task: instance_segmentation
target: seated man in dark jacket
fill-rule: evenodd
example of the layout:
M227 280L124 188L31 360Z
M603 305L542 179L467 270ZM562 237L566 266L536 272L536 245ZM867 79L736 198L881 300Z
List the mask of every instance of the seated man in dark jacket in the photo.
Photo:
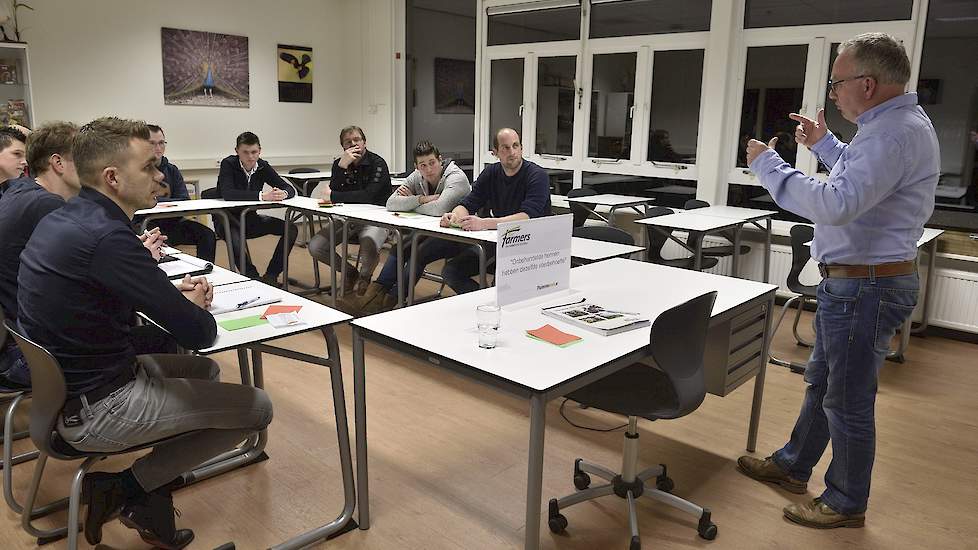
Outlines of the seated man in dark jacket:
M251 132L244 132L237 137L235 150L236 154L228 156L221 161L217 184L218 192L225 201L282 201L295 195L295 189L282 179L268 163L260 158L261 148L258 136ZM283 242L285 225L282 219L251 212L245 217L246 239L272 234L280 237L262 280L274 286L284 267ZM247 253L247 243L241 243L239 213L233 209L228 211L232 235L228 238L222 234L224 229L218 224L218 236L230 244L236 263L242 247L246 250L245 266L241 266L240 272L252 278L258 278L259 274ZM288 249L290 253L297 238L297 228L290 223ZM270 190L262 190L266 183L270 186Z
M214 344L217 333L215 318L206 310L214 293L206 279L186 279L177 286L170 282L130 227L135 211L154 206L161 179L145 123L106 117L81 127L73 142L72 153L82 188L78 196L40 221L22 253L18 281L18 325L23 332L57 358L67 386L67 396L57 430L66 443L82 451L118 451L184 433L196 433L154 447L152 452L137 459L131 468L119 473L91 473L84 478L85 537L93 546L101 540L101 524L117 515L149 544L168 549L186 547L194 537L189 529L176 530L171 490L179 475L234 447L269 424L273 413L270 399L263 390L247 385L219 383L219 366L211 359L190 355L136 355L130 336L137 310L171 334L186 349L202 349Z

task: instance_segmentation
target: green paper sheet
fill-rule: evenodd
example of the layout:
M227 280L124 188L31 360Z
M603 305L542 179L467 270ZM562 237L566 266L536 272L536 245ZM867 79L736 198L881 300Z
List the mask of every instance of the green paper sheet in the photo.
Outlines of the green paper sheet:
M226 330L232 331L251 327L269 323L267 319L263 319L261 315L255 315L251 316L233 319L229 319L221 321L217 324Z

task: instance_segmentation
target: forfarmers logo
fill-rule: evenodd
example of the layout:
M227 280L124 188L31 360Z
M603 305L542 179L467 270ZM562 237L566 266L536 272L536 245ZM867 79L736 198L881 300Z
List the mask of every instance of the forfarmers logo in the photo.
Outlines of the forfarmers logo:
M520 246L529 242L531 237L530 234L517 234L521 231L521 226L515 226L506 230L503 234L500 240L500 247L505 248L515 246Z

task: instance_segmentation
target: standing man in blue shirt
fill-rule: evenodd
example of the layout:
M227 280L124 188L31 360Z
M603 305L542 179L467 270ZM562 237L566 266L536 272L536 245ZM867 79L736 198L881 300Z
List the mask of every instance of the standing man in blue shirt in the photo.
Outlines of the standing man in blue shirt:
M779 206L816 222L812 253L823 275L817 294L816 339L804 376L808 385L800 413L788 443L764 461L745 455L737 461L740 471L757 480L778 484L792 493L805 494L812 470L831 441L832 459L825 476L826 490L815 500L784 507L784 515L790 520L812 528L863 527L875 452L875 402L879 372L896 329L908 318L916 304L919 286L915 263L917 241L933 211L940 159L937 136L929 118L917 104L917 94L904 92L910 77L910 63L900 42L882 33L865 33L840 44L829 82L829 96L846 119L859 125L851 144L841 143L826 127L823 109L817 112L816 121L794 113L796 142L809 148L831 171L827 182L810 177L786 164L769 145L752 139L746 148L749 166Z
M169 218L151 221L149 227L159 227L167 237L167 245L191 244L196 246L197 257L212 263L215 259L216 249L216 235L210 228L190 219L182 218ZM183 177L177 166L169 162L165 154L167 141L163 130L159 125L148 124L150 131L150 142L154 149L154 153L159 163L158 169L163 173L162 192L158 198L158 202L182 201L191 199Z
M446 227L458 227L466 231L495 230L499 223L522 220L551 215L549 179L545 171L534 163L523 159L520 137L516 129L504 128L496 132L493 139L493 153L500 161L486 167L478 177L469 194L449 213L443 215L439 225ZM419 252L419 261L432 261L440 257L450 258L441 272L446 283L458 294L477 290L480 286L471 278L479 273L478 253L473 246L446 240L431 240L426 246L424 253ZM489 217L481 217L477 214L484 208L488 209ZM489 252L490 256L494 255L494 249Z

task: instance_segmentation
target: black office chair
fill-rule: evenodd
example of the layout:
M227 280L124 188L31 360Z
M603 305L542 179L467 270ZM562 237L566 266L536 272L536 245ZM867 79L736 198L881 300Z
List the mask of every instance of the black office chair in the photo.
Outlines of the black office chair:
M84 476L95 463L109 456L133 452L153 447L159 444L188 436L197 432L189 432L115 452L86 452L75 449L61 438L55 427L60 418L67 396L66 385L62 371L56 359L44 348L21 334L7 322L5 326L24 354L31 372L33 398L30 414L30 437L40 452L21 517L21 525L29 534L38 538L38 546L67 536L67 549L73 550L77 548L81 486ZM32 523L36 513L34 507L45 465L48 457L66 461L85 459L73 476L68 501L68 520L65 527L43 530L36 528Z
M628 427L624 436L623 466L620 474L577 458L574 465L573 481L578 492L549 502L548 525L553 533L562 533L569 523L560 510L579 503L612 494L627 500L631 533L630 550L639 550L641 546L637 522L636 499L643 496L699 517L697 531L703 539L712 540L717 536L717 527L711 520L711 511L671 494L674 486L663 464L637 472L639 434L637 430L638 416L652 420L680 418L696 410L704 399L706 391L703 363L708 325L717 293L713 291L692 299L659 315L652 326L647 360L627 367L571 393L567 397L586 406L628 416ZM590 488L591 475L596 475L609 483ZM653 478L655 485L645 486Z
M583 204L572 201L568 201L570 211L573 216L573 227L583 227L591 214L591 210ZM587 187L583 187L569 190L567 194L568 198L591 196L598 194L593 188Z
M792 328L793 334L798 344L808 348L813 345L805 340L798 334L798 326L802 310L806 303L817 304L817 285L803 285L799 279L801 273L811 258L810 243L814 237L814 227L803 224L798 224L791 227L790 232L790 239L792 250L792 265L787 276L786 285L796 296L789 299L783 304L781 313L776 323L772 326L771 339L775 335L792 303L797 303L797 309ZM769 360L776 365L786 367L797 373L803 373L806 368L805 364L784 360L771 356Z
M725 245L702 247L702 252L703 256L720 257L732 256L734 252L734 244ZM708 202L696 199L691 199L685 202L684 209L690 210L711 206ZM735 230L731 229L715 233L732 243L735 241ZM690 233L689 242L693 247L696 239L702 240L704 236L702 233ZM741 255L747 255L750 251L749 245L741 245L739 249Z
M647 239L650 262L658 264L687 269L693 269L696 260L692 257L669 259L663 258L661 254L664 246L669 240L669 236L673 231L646 225ZM672 209L665 207L651 207L648 212L648 218L660 216L674 213ZM701 262L701 269L709 269L714 267L720 262L717 258L703 256Z

